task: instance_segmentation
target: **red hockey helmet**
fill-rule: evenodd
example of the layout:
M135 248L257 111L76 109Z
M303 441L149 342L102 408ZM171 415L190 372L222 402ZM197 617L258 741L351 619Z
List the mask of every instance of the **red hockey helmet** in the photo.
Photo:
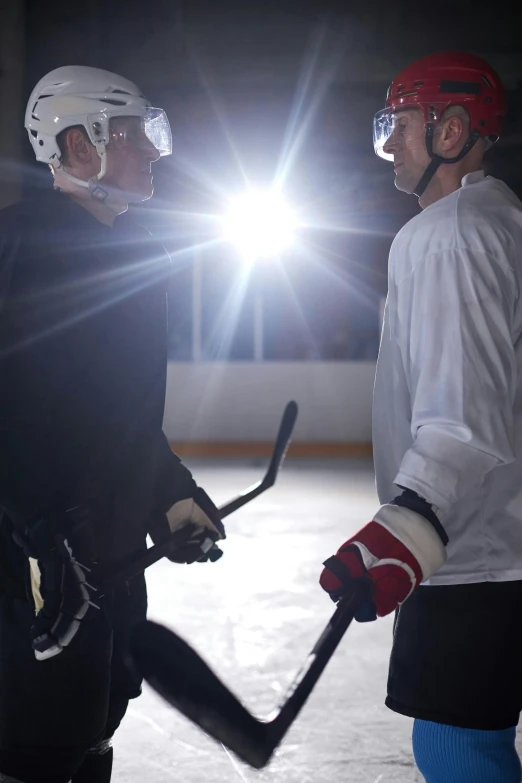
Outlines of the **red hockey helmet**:
M404 109L418 108L423 111L426 128L435 126L447 108L454 105L464 106L470 117L470 133L475 141L479 136L495 141L500 134L503 117L506 113L506 103L504 90L498 75L489 64L479 57L463 52L446 52L431 55L415 62L404 69L393 81L388 91L385 107L374 117L374 148L377 155L391 160L393 156L385 154L383 148L394 127L393 114Z

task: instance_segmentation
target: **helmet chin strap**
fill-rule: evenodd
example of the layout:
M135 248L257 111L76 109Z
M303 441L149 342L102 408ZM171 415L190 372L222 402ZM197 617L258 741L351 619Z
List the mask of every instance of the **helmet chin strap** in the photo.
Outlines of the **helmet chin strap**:
M434 123L428 123L426 127L426 148L431 160L429 164L413 192L419 198L420 198L437 170L441 164L451 164L459 162L469 151L474 145L480 137L480 133L477 130L472 132L463 148L459 154L452 158L444 158L434 153L433 150Z
M87 190L92 198L100 203L102 203L110 210L117 214L121 212L122 205L128 205L125 201L118 197L107 187L103 187L100 183L107 171L107 161L106 148L105 144L97 144L96 149L101 162L100 171L97 175L87 180L83 180L67 172L61 163L56 168L56 173L59 174L59 178L67 180L70 183Z

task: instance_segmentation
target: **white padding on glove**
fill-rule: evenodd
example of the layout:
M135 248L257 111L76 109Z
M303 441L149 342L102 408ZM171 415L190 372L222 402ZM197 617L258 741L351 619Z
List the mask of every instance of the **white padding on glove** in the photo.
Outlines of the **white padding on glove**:
M447 551L438 534L432 525L423 516L412 510L404 507L385 503L374 516L374 521L381 525L396 538L413 554L420 566L424 581L430 577L440 569L447 559Z
M37 560L35 558L29 557L30 571L30 577L31 589L34 602L35 612L37 615L43 607L44 603L40 591L41 579L41 575Z
M224 538L208 516L194 500L193 498L186 498L175 503L166 514L171 533L179 530L188 524L192 524L196 527L196 531L192 537L196 537L205 529L209 530L219 539Z

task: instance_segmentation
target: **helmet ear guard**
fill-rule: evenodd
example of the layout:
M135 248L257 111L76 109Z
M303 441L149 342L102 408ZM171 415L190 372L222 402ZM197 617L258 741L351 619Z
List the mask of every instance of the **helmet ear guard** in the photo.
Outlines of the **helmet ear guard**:
M435 126L433 123L427 123L425 138L427 152L430 157L430 163L424 173L414 190L414 194L419 198L425 190L437 170L441 164L453 164L462 160L480 138L478 131L471 131L469 136L464 146L458 155L451 158L445 158L433 152L433 141Z
M71 182L82 187L86 187L94 198L99 201L105 201L109 195L108 191L99 185L99 181L103 179L107 170L107 146L110 140L109 127L109 118L103 113L99 113L87 116L83 125L90 141L96 149L97 154L100 159L100 170L97 175L86 181L74 176L65 170L61 162L60 151L57 144L58 153L54 158L52 164L55 169L61 171L62 176Z
M109 123L109 117L104 111L96 114L88 115L87 120L86 129L92 144L97 148L102 145L107 146L110 140Z

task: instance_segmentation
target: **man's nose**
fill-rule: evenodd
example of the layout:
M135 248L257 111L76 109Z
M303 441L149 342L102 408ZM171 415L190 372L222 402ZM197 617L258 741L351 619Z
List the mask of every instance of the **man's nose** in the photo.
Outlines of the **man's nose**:
M395 129L390 135L386 141L383 146L383 152L386 154L391 154L391 155L395 154L399 146L399 141L397 133Z

